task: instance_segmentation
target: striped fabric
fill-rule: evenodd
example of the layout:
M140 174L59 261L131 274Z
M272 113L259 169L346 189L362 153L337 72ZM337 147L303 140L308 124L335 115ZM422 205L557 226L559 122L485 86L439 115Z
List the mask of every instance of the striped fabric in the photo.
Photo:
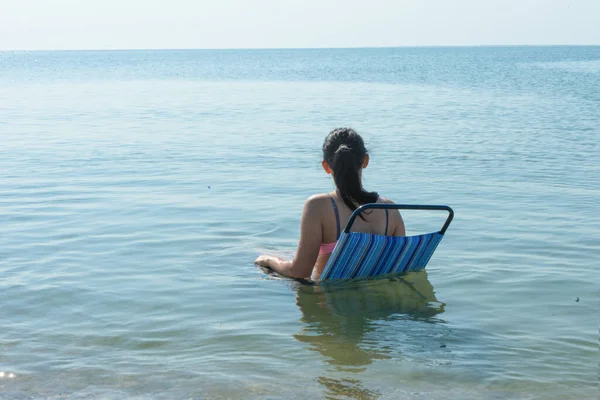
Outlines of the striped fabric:
M443 237L442 233L436 232L415 236L400 237L394 236L387 236L355 232L344 232L340 237L334 250L320 277L321 281L370 277L394 273L404 273L423 270Z

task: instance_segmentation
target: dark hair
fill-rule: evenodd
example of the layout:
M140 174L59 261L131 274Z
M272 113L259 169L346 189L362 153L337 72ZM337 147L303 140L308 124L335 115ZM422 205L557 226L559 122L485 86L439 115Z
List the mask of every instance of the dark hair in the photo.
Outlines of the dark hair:
M329 163L332 170L335 183L344 203L353 211L359 206L364 204L377 202L378 197L378 193L366 191L362 188L359 173L364 161L365 157L368 153L363 140L357 132L350 128L337 128L330 132L323 144L323 159ZM359 216L364 219L362 215Z

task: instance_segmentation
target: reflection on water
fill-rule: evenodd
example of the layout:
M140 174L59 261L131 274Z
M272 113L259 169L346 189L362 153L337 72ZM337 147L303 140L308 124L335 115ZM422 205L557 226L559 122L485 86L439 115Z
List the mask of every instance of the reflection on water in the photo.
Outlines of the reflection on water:
M380 322L401 319L419 320L425 322L436 322L435 316L443 312L443 304L437 301L433 287L427 277L426 270L400 277L333 284L324 284L312 286L298 286L296 302L302 313L301 321L305 323L300 333L293 335L297 340L309 344L309 349L319 352L331 367L330 372L349 372L358 374L364 371L374 360L390 358L390 338L377 337L376 333ZM336 379L324 376L319 378L319 382L325 386L328 397L377 398L379 393L361 387L360 375L355 379Z
M380 392L363 388L359 380L349 379L335 379L322 376L318 378L318 382L322 384L326 389L326 398L333 399L346 397L360 399L377 399L380 395Z

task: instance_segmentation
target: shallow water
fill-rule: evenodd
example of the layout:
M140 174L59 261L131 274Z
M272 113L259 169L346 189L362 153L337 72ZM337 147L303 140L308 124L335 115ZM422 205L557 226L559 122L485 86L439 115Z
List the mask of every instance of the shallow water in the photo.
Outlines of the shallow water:
M95 398L171 399L176 398L381 398L598 398L598 383L600 182L600 47L511 47L485 48L229 51L33 52L0 53L0 391L0 398L88 399ZM310 287L267 276L252 265L259 252L294 253L302 204L310 194L331 190L333 184L320 169L319 147L328 130L349 125L362 132L371 150L371 163L364 173L365 186L401 203L451 204L457 215L424 274L337 287ZM410 234L437 229L445 216L406 211L405 220Z

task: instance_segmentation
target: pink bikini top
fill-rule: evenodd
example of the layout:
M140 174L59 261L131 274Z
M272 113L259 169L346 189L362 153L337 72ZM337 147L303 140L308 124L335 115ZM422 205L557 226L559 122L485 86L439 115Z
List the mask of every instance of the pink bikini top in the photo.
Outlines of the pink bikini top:
M328 255L332 253L337 243L337 239L335 242L322 244L320 246L319 255ZM334 210L336 219L337 233L336 237L339 241L340 233L341 233L340 226L340 222L338 210L334 197L330 195L330 199ZM388 227L388 211L389 210L385 209L386 215L386 222L385 235L387 235Z
M322 244L320 246L319 255L328 255L332 253L337 243L337 241L332 243Z

